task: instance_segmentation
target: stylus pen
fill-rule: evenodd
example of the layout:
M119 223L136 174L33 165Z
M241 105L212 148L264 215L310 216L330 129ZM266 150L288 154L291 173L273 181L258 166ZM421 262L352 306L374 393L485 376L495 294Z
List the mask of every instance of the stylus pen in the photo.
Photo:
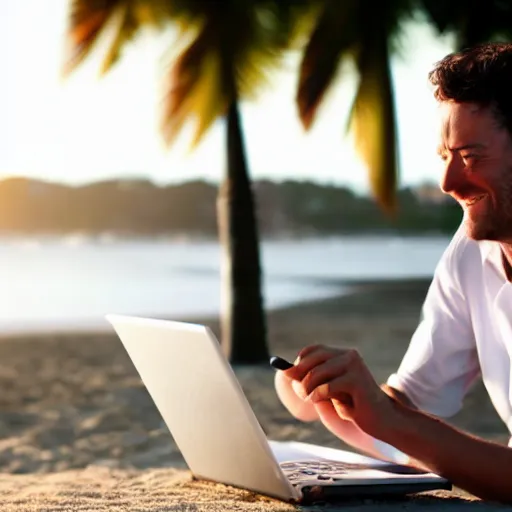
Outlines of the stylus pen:
M286 370L293 367L294 365L286 360L282 358L277 356L274 356L270 358L270 365L274 368L278 370Z

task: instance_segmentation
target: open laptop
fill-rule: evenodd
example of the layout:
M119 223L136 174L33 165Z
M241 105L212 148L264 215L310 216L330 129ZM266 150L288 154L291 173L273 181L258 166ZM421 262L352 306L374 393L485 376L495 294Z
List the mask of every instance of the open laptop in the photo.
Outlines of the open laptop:
M285 443L268 440L247 400L231 367L222 352L219 342L209 328L201 325L119 315L108 315L107 320L112 324L174 439L192 473L196 478L214 481L250 490L290 502L309 503L367 496L400 495L436 489L451 489L450 483L441 477L349 452L300 443Z

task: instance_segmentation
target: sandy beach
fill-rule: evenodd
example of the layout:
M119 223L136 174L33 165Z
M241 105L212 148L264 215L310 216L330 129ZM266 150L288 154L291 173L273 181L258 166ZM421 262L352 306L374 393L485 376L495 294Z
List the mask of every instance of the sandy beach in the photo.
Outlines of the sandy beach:
M117 337L113 334L67 335L0 339L0 502L2 511L126 510L147 511L190 510L294 510L292 506L245 491L210 483L193 481L176 446ZM353 295L302 304L269 313L269 340L272 353L293 359L301 347L312 342L359 348L379 382L384 381L400 362L419 318L421 305L429 283L425 280L361 284ZM319 424L304 424L292 418L279 402L273 390L273 369L262 367L234 368L246 394L269 439L297 440L339 447L343 445ZM452 422L485 438L506 442L509 436L491 405L483 386L478 384L467 398L464 409ZM502 507L482 503L463 493L439 492L394 503L359 503L340 506L339 510L391 510L430 506L437 508L495 510ZM204 322L218 334L218 322L214 319L193 319Z

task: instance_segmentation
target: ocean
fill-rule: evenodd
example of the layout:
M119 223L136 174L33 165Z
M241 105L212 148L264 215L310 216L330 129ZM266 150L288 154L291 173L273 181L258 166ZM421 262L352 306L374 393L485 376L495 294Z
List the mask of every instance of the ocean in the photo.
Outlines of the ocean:
M115 313L175 317L218 314L220 307L220 271L221 251L216 241L199 241L182 238L166 239L120 239L110 236L92 238L80 235L58 238L0 237L0 333L24 333L63 329L80 330L106 329L104 314ZM401 237L379 236L344 236L328 238L285 239L264 241L261 249L264 273L264 290L265 306L268 310L307 300L325 298L349 291L350 280L430 277L450 238L442 236Z

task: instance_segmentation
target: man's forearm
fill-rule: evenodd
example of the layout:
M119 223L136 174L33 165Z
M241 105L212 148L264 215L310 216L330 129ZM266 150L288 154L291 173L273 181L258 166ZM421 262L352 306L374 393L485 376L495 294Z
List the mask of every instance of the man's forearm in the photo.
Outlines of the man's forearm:
M387 384L382 384L381 389L391 398L395 401L401 403L401 404L413 409L418 409L407 396L406 394L392 387Z
M463 432L432 416L396 403L392 417L385 419L375 430L372 435L393 446L420 462L421 466L448 479L455 485L483 499L512 503L512 450L504 446L483 440Z

